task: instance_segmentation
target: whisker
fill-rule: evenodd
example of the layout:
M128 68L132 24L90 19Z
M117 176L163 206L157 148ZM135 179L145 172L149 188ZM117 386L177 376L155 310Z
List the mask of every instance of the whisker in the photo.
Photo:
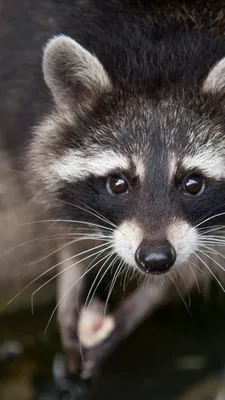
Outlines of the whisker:
M117 268L112 281L109 289L105 304L104 311L104 318L105 318L107 310L107 308L111 295L116 283L116 281L119 275L121 270L123 269L123 265L124 265L123 261L121 260ZM112 262L113 265L116 261L117 261L119 257L117 255Z
M206 252L199 249L198 251L200 252L212 261L217 265L218 265L221 270L225 272L225 270L219 262L218 262L214 259L207 253Z
M219 208L221 208L221 204L218 204L216 205L208 211L201 216L196 220L195 225L205 220L211 213L215 211Z
M195 225L204 220L209 216L207 215L213 214L211 213L219 209L220 207L221 209L222 204L216 204L214 207L210 208L210 210L205 213L196 220Z
M187 293L188 299L188 304L190 308L191 306L191 300L190 293L189 293L187 284L180 270L178 269L177 268L177 273L178 273L181 279L181 280L183 283L185 287L185 292Z
M146 280L149 281L149 277L146 278L145 276L138 271L137 272L137 285L141 285L143 282L144 281Z
M204 245L205 244L211 244L212 246L216 245L214 246L219 246L221 247L225 245L225 241L223 240L211 239L207 239L209 240L199 240L199 243Z
M223 231L224 233L224 226L220 225L213 225L210 227L205 227L199 228L199 231L203 233L204 235L210 233L210 232L219 231Z
M154 286L156 282L156 279L154 275L153 276L149 277L151 276L144 276L143 283L143 289L146 290L148 289L148 286L152 284Z
M200 247L204 247L203 248L208 250L209 251L203 250L207 253L211 253L217 255L222 258L225 259L225 256L213 248L213 250L211 247L201 244Z
M195 251L194 253L195 255L203 264L214 278L223 291L224 293L225 291L225 290L223 286L216 276L210 268L204 261L200 256L199 257Z
M175 287L178 294L182 301L182 302L184 305L189 315L192 317L192 315L190 309L187 304L177 284L176 283L176 276L174 280L172 277L173 276L168 275L169 280L172 282Z
M94 257L93 261L92 259L91 261L85 269L85 271L92 266L95 261L99 256L99 254L98 254ZM108 254L104 257L101 257L100 262L101 262L109 257L109 255L113 253L114 252L112 252ZM81 282L80 282L77 292L77 298L79 297L79 293ZM77 310L79 314L80 311L77 303ZM103 253L100 253L100 257L101 255ZM98 271L97 275L99 273L99 269ZM100 270L102 267L104 266L100 267ZM85 303L84 306L81 307L85 307ZM107 263L107 260L106 261ZM78 304L78 301L77 302Z
M110 290L110 286L111 287L116 275L117 275L118 270L122 263L122 259L119 264L118 266L117 264L116 271L114 271L112 267L111 272L111 274L112 278L110 282L108 283L107 288L108 289ZM119 256L117 255L115 255L115 257L112 262L111 261L110 267L113 266L114 266L115 262L117 262L118 259L119 261Z
M42 262L53 255L67 247L75 241L73 240L74 241L70 241L66 243L65 242L63 246L57 247L48 252L46 255L34 261L28 263L23 266L31 266ZM82 238L81 240L83 240Z
M130 271L130 269L124 262L124 267L126 267L126 273L124 275L123 290L124 293L126 289L126 287L128 284L128 283L126 284L127 279L128 281L128 275Z
M42 237L35 238L28 241L23 242L1 254L0 253L0 258L1 258L9 254L15 250L25 245L33 243L37 241L47 240L50 239L54 239L56 240L57 238L60 239L64 237L57 235L41 236ZM67 235L64 236L67 237Z
M27 263L29 264L24 264L27 266L31 266L43 261L55 254L59 252L70 245L78 242L79 241L86 240L81 237L75 242L74 241L74 240L63 244L62 246L55 248L49 252L48 253L47 255L39 259L32 262ZM108 237L109 239L110 237L111 236L99 237L92 236L88 238L91 240L98 241L108 241ZM74 236L73 234L72 236ZM76 236L78 236L77 234Z
M218 242L225 243L225 237L220 235L207 235L209 234L200 236L200 241L202 242L207 241L211 241L216 243Z
M100 268L94 279L86 297L85 303L83 307L88 309L93 299L97 289L99 285L104 278L109 269L109 267L107 267L105 272L103 274L99 283L95 289L93 293L92 292L93 288L95 287L95 283L97 282L98 278L103 270L105 266L110 259L114 254L114 249L112 252L107 255L106 260ZM91 295L91 297L89 296Z
M209 240L209 242L205 242L205 244L210 245L214 246L212 247L214 248L218 247L219 248L223 247L225 245L222 243L210 242ZM203 246L203 244L201 243L199 243L199 247L200 245Z
M198 243L199 249L200 247L211 246L209 247L210 249L212 245L213 248L213 251L216 252L216 248L219 249L224 246L220 243L206 242L204 244L202 243ZM212 249L211 250L212 252Z
M225 212L221 212L221 213L216 214L200 222L199 224L195 225L195 229L196 228L200 226L204 223L208 222L208 221L213 219L214 218L224 215L225 215Z
M189 260L188 263L192 264L196 269L202 273L205 278L205 274L203 270L196 264Z
M77 224L86 225L96 227L98 227L102 229L108 230L112 233L113 229L109 227L108 227L98 224L92 222L75 220L59 219L53 220L55 219L45 219L47 220L43 220L28 222L21 224L18 225L19 227L24 226L35 224L37 224L54 223L52 222L58 223Z
M111 221L107 219L102 215L92 208L81 202L85 207L85 208L73 203L68 202L64 201L62 202L66 204L67 204L82 210L90 214L112 226L113 228L117 228L117 226L111 222ZM58 201L63 201L61 200L60 200Z
M201 292L198 280L196 275L193 269L189 263L188 261L188 266L191 271L193 276L196 283L196 284L199 294L201 294Z
M92 257L97 254L100 254L105 251L112 247L113 246L110 246L105 249L101 250L82 259L77 261L77 262L66 268L66 269L59 272L52 277L44 283L32 293L31 298L31 303L33 306L33 299L35 294L37 293L44 287L63 273L64 273L69 270L76 265ZM64 262L68 261L70 258L64 261ZM32 309L33 311L33 308ZM33 312L32 313L33 315Z
M77 283L87 275L90 271L91 270L100 262L101 262L101 258L97 263L87 270L85 271L83 275L76 280L76 281L62 297L56 305L50 317L47 325L45 329L44 333L46 333L48 328L55 313L58 307L64 299ZM102 250L102 253L107 250L109 249L107 248L108 249ZM65 272L67 270L66 268ZM84 261L83 259L82 261ZM64 272L63 270L62 272Z
M7 305L11 304L16 298L28 288L34 283L54 269L65 262L70 260L74 258L84 254L90 251L107 245L107 243L104 243L104 244L96 246L96 247L86 250L83 252L76 254L72 256L66 260L61 261L42 273L28 284L16 295L9 301L8 300ZM84 237L83 240L87 240L88 238ZM76 242L75 240L74 243Z

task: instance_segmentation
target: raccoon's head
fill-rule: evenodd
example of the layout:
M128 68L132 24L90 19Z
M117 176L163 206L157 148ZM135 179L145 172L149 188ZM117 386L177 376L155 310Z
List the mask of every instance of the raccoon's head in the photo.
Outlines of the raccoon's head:
M166 93L163 89L151 91L124 83L123 87L113 82L100 61L72 39L64 36L58 36L50 41L45 48L43 64L44 77L54 99L54 109L35 130L29 153L29 168L32 174L33 189L37 198L43 199L56 218L92 224L106 236L110 235L115 253L128 265L149 274L162 274L175 267L182 268L194 253L199 258L199 250L205 254L212 243L216 243L215 237L219 224L225 223L225 148L224 133L225 123L222 97L225 87L225 58L213 66L195 89L189 92L179 85ZM215 230L208 240L205 234Z

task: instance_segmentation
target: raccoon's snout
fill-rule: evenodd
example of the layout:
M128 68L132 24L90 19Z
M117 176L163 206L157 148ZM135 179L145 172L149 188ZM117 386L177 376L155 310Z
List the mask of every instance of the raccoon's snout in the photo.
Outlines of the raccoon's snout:
M135 254L135 260L139 268L143 271L148 274L162 274L168 271L172 266L175 262L176 258L176 252L174 248L169 241L165 240L159 243L150 244L146 241L143 241L139 246Z

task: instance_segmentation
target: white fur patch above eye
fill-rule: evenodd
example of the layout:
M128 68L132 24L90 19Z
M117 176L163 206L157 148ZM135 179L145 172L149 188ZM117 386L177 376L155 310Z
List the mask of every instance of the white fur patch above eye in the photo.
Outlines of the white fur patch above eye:
M198 235L196 229L190 225L186 222L181 220L177 220L169 226L167 230L167 237L170 242L175 249L176 253L176 261L174 266L181 266L190 259L193 254L193 252L197 250L198 244Z
M146 173L146 169L143 161L140 156L133 155L132 160L134 164L136 172L136 174L142 182L144 180Z
M137 225L136 221L125 221L114 231L113 242L116 253L129 265L135 268L137 268L135 260L135 253L141 242L143 238L143 233L141 229Z
M69 150L65 155L51 166L51 170L57 178L66 181L70 182L74 182L85 179L92 175L97 176L105 176L111 172L118 170L125 170L129 168L129 160L125 157L120 154L115 152L112 150L99 151L86 157L80 150Z
M185 156L182 160L182 164L185 169L197 169L199 170L208 177L211 178L216 179L225 178L225 168L224 159L222 156L216 155L211 150L206 148L204 152L200 152L195 155L191 156L189 155Z
M210 93L214 94L217 93L224 92L225 88L225 58L223 58L212 67L203 85L203 91L206 93Z
M168 173L169 183L171 182L176 172L177 160L176 156L174 155L176 154L171 154L169 160L169 169Z

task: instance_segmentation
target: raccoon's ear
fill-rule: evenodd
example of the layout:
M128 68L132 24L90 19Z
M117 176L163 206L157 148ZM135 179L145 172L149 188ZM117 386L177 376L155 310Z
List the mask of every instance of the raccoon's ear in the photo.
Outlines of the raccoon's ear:
M208 75L203 84L203 90L205 93L214 94L225 95L225 57L224 57L212 67Z
M44 79L52 94L55 102L60 108L67 109L76 113L77 111L92 107L99 97L106 91L111 90L111 83L107 73L103 66L97 58L71 38L63 35L55 37L49 41L44 50L43 61L43 67Z

